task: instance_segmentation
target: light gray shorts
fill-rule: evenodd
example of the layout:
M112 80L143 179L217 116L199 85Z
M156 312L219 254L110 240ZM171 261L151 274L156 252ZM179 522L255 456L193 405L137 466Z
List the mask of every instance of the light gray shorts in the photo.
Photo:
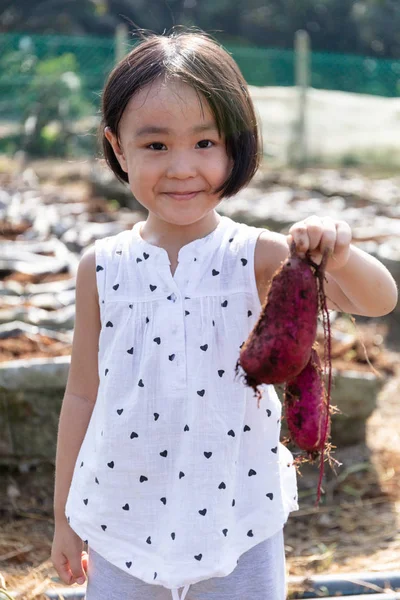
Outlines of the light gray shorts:
M283 529L278 533L242 554L236 567L228 576L211 578L191 585L184 600L286 600L286 571ZM131 575L111 564L89 547L88 551L89 559L88 563L86 600L172 600L171 590L161 586L149 584ZM179 588L179 598L183 589Z

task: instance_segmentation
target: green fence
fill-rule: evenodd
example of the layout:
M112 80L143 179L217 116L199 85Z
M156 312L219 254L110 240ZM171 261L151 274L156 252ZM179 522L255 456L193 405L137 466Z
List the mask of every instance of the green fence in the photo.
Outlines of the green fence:
M0 118L9 118L19 114L22 106L36 97L32 90L32 82L39 72L42 78L46 77L45 67L40 71L40 63L67 55L73 57L71 64L79 78L83 95L93 106L98 106L99 95L107 75L115 61L115 44L113 38L44 35L0 34ZM317 88L386 96L393 97L398 96L400 91L400 61L379 59L360 56L313 52L311 60L311 86ZM294 51L267 48L233 47L226 47L236 60L249 84L257 86L294 86ZM47 76L58 75L57 64L53 61L53 74L49 65Z
M115 39L84 36L76 36L16 34L0 34L0 123L25 124L25 139L32 127L41 132L43 144L42 152L54 151L57 133L46 127L50 121L66 119L78 121L87 116L94 116L99 109L101 91L107 76L115 63L118 47ZM394 97L400 96L400 61L379 59L361 56L312 52L311 63L310 85L315 88ZM255 86L294 86L294 52L290 50L227 46L243 73L248 83ZM7 149L2 128L0 132L0 151ZM13 148L18 147L21 141L14 136ZM122 49L129 51L131 44L126 42Z

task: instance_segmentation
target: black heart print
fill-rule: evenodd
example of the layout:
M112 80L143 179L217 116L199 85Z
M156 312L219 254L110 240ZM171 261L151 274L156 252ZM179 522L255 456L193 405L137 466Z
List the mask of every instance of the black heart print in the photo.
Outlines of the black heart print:
M222 481L218 487L218 489L226 489L226 484L223 482Z
M197 391L197 394L202 397L204 396L205 392L204 388L203 390L201 390Z
M218 370L218 374L221 378L225 372L224 370Z
M208 459L212 456L212 452L204 452L204 456Z
M128 511L129 509L129 505L127 502L122 508L123 510Z
M103 270L105 269L101 266L99 264L96 268L97 273L98 272L102 270Z
M277 447L273 447L275 448L271 448L271 451L276 454L278 449Z
M132 562L130 561L125 563L128 569L129 568L130 568L132 564Z
M166 505L167 501L168 500L164 497L163 497L160 499L163 504Z
M113 323L110 321L109 321L106 323L106 327L113 327Z
M122 251L121 250L117 250L116 253L116 254L121 255L122 255Z
M112 462L107 463L107 466L110 468L114 468L114 461L110 461Z
M208 347L208 344L204 344L206 345L200 346L200 348L201 350L206 351L207 351Z
M159 414L158 413L154 413L154 420L157 421L159 417Z
M220 305L223 307L227 307L228 303L228 301L226 300Z
M228 531L228 529L224 529L223 531L222 529L222 532L226 538Z
M98 478L96 476L95 478L95 483L98 484L99 484Z
M272 414L270 409L266 409L267 415L269 418L271 415Z
M105 376L108 374L109 370L110 369L105 369Z
M187 316L191 313L189 311L185 310L185 316Z
M151 536L149 536L146 541L147 544L151 544Z
M189 429L188 425L185 425L184 430L185 431L189 431Z
M247 425L245 425L243 430L244 432L249 431L251 430L249 426Z
M235 505L235 499L233 499L232 503L232 507L236 506Z
M202 554L197 554L199 555L194 555L194 557L197 561L201 561L202 557Z
M144 387L144 384L141 378L138 383L139 388L140 387Z
M155 285L151 285L150 283L150 289L152 292L155 291L156 288L157 290L157 286Z
M130 435L130 439L138 438L138 434L136 432L132 432Z
M129 349L128 348L127 353L128 353L132 355L134 350L134 347L133 347Z
M215 276L219 274L219 271L218 271L214 269L212 271L212 275Z
M148 479L147 477L142 475L141 477L140 475L140 481L141 483L149 480Z
M105 531L107 529L107 525L101 525L102 530Z
M167 457L168 452L166 451L168 450L163 450L165 451L160 452L160 456L165 457Z
M83 501L86 506L88 503L88 499L84 499Z
M143 255L143 256L146 261L149 257L149 254L148 254L144 252Z
M161 341L160 337L157 337L152 340L157 343L159 346L161 342Z
M180 479L186 475L181 471L179 474L179 479Z
M250 310L248 310L247 315L248 317L252 316L252 311Z
M228 433L229 436L234 437L235 437L235 434L233 430L230 430Z
M117 290L119 288L119 284L115 284L113 287L114 290Z
M84 463L82 460L80 467L81 469L83 467Z
M121 415L123 411L123 409L117 409L118 416L119 415Z
M175 356L175 354L171 354L170 356L169 354L169 360L172 361L174 360Z
M267 497L271 500L273 500L273 493L267 493L266 496Z
M137 263L142 262L142 259L138 257L137 259L136 257L136 261Z
M203 516L205 516L207 512L207 509L203 509L198 511L200 515L201 514Z
M247 263L248 262L247 259L243 258L241 258L242 265L245 266Z
M175 540L175 533L173 532L172 531L171 536L172 540Z
M249 530L247 534L247 536L252 537L254 536L253 531L251 530Z
M252 469L250 469L248 475L249 477L252 476L256 475L256 471L255 471Z

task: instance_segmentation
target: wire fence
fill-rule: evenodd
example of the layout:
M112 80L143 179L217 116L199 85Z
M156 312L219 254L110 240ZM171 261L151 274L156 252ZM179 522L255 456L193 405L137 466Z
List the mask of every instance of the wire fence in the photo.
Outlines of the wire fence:
M53 152L68 140L60 140L60 128L54 125L55 121L61 122L61 131L68 136L62 121L71 120L78 121L83 118L96 116L99 110L101 91L108 75L121 52L121 39L108 37L14 34L0 34L0 125L6 123L22 126L25 141L40 134L41 139L36 144L36 152L44 154ZM370 57L329 53L311 52L309 85L316 90L332 90L392 98L398 97L400 90L400 60L375 59ZM238 64L247 82L252 86L285 88L295 86L295 52L290 50L250 47L225 46ZM0 126L0 151L13 151L22 145L15 130ZM127 53L135 44L127 38L122 44L122 50Z

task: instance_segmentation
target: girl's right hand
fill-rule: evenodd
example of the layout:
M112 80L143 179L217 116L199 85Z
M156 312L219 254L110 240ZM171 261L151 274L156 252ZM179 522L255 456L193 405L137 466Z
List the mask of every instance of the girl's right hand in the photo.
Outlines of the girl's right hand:
M72 530L67 521L57 524L56 523L52 546L51 559L56 570L59 576L64 583L68 585L76 584L82 584L85 582L88 563L88 555L83 549L83 543L80 537Z

